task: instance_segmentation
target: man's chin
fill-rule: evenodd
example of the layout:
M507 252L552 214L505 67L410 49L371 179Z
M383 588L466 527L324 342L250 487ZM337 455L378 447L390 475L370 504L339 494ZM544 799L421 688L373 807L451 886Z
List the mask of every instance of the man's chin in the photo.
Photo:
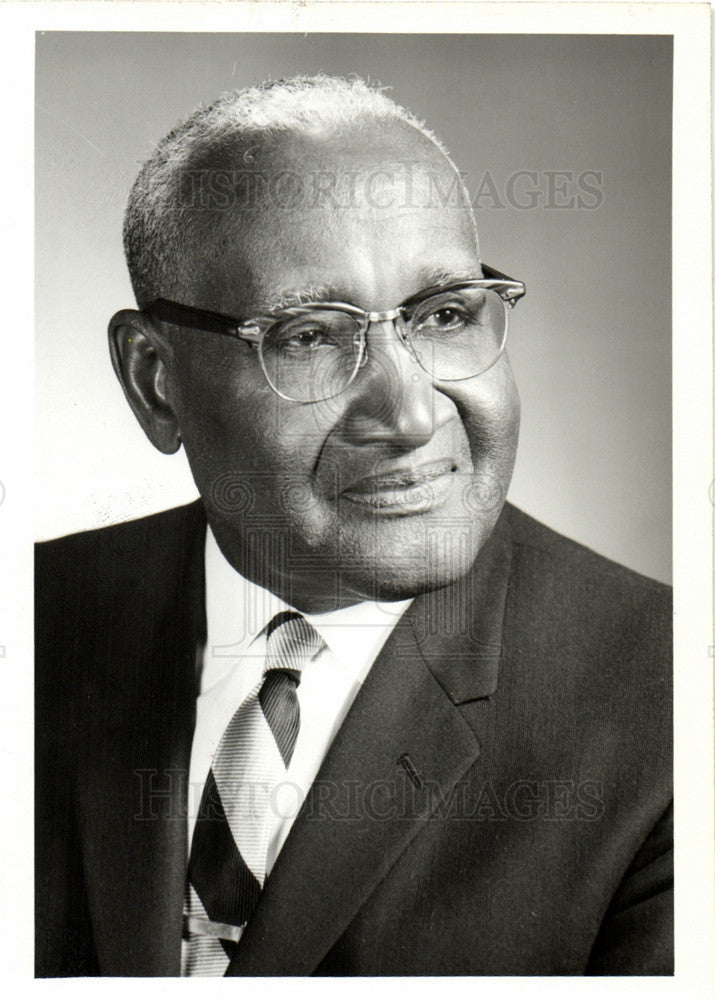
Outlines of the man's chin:
M443 589L454 583L468 572L469 567L462 572L431 577L424 577L385 578L378 581L372 581L372 587L365 586L359 588L363 595L363 600L370 600L380 603L398 602L414 598L423 594Z
M425 559L412 564L398 557L388 562L383 558L361 571L353 567L350 572L341 572L341 589L344 594L353 592L359 599L389 602L394 602L412 598L421 594L445 588L459 580L470 571L478 553L476 549L471 551L461 551L451 560L432 560L425 564Z
M446 587L465 576L471 569L483 545L491 533L499 513L498 509L470 517L436 518L424 517L364 520L360 533L350 529L341 533L339 547L340 556L338 573L343 589L352 589L370 599L398 601Z

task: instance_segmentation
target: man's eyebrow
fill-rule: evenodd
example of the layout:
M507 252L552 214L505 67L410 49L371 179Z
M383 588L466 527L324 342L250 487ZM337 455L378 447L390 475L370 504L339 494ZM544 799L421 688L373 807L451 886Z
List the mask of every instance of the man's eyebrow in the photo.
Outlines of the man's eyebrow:
M339 300L340 296L335 288L321 283L300 288L292 288L286 289L268 298L260 300L256 314L270 313L294 306L308 303Z
M445 269L425 269L419 273L419 286L416 290L416 293L425 288L435 286L444 285L456 282L480 279L482 277L481 270L478 265L467 268Z
M335 286L324 284L315 284L297 288L289 288L260 301L254 315L268 314L291 307L311 303L349 301L345 297L344 292ZM418 294L424 289L456 282L478 279L482 276L478 265L468 268L446 269L426 269L419 272L414 294Z

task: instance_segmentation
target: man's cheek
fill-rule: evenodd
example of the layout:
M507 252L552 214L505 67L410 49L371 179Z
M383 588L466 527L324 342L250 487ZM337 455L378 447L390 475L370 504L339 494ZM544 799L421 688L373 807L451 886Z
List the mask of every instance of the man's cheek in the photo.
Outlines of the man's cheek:
M455 391L454 397L469 439L475 465L483 458L496 458L513 456L518 436L520 417L520 403L516 387L512 379L506 379L502 376L479 385L479 392Z

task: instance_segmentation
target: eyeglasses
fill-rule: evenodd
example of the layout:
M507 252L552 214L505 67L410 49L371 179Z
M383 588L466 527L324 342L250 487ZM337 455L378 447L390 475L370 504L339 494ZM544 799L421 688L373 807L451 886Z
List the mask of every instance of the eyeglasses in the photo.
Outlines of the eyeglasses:
M509 311L524 294L526 285L482 264L483 278L457 281L425 289L393 309L382 312L367 312L347 303L326 301L292 306L243 321L218 313L202 310L165 299L157 299L145 307L145 311L170 324L234 337L249 343L257 352L266 380L275 393L286 400L303 403L320 402L342 393L353 381L368 358L367 333L372 323L392 322L400 341L430 378L443 382L461 381L481 375L494 365L505 349Z

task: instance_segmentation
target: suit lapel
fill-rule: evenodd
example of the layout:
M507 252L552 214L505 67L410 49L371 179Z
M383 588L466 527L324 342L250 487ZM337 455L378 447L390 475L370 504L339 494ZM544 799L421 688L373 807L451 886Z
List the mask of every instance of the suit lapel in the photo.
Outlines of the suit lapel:
M181 918L186 860L186 795L195 707L195 668L197 641L203 629L203 553L204 521L196 504L147 527L127 526L131 544L123 572L122 611L102 621L89 664L99 677L91 686L87 749L80 764L79 819L87 877L87 892L100 968L103 975L179 975L180 969Z
M454 586L416 599L379 656L338 733L271 874L226 975L305 975L313 972L439 804L479 756L479 740L458 706L491 694L496 687L511 550L503 520L483 549L471 574Z

